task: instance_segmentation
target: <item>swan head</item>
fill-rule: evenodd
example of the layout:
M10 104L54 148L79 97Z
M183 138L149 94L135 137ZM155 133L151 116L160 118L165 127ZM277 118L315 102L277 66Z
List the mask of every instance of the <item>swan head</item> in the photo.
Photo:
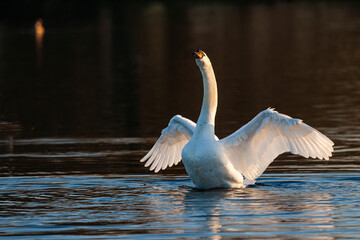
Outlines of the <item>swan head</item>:
M197 50L192 53L195 58L196 63L199 67L205 69L203 68L211 67L211 63L210 60L206 54L201 50Z

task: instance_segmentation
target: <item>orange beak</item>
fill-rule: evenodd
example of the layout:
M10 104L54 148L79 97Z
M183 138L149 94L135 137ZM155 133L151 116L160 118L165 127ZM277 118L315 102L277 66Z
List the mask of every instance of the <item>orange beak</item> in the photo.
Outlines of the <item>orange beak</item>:
M196 59L200 59L204 56L202 52L199 50L195 50L197 51L193 52L193 56L194 55Z

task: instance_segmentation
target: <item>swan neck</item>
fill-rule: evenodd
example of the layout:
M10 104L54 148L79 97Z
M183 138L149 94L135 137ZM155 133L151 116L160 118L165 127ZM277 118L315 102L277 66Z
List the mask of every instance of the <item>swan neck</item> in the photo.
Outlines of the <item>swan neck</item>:
M211 66L201 67L200 69L203 79L204 93L203 97L203 101L200 115L198 121L198 125L206 124L215 125L215 118L217 106L217 87L215 75L212 66L210 65Z

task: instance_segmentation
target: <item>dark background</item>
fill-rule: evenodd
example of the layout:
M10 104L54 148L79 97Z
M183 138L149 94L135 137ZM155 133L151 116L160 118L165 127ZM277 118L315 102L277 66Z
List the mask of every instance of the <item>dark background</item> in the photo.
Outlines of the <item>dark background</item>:
M50 0L46 1L0 1L0 120L7 131L11 131L11 124L16 123L22 130L16 130L18 138L52 137L157 137L173 115L180 114L195 121L200 111L202 96L202 85L201 76L191 54L193 50L200 48L210 56L217 76L219 91L219 104L216 129L219 137L223 137L233 132L261 111L269 107L274 107L279 111L298 118L330 135L334 133L358 133L360 83L359 79L360 45L360 5L357 1L71 1ZM43 19L45 30L40 42L36 40L34 26L38 18Z
M359 238L360 134L360 1L69 1L61 0L33 1L0 1L0 236L20 239L109 238L122 237L162 239L195 237L210 238L259 238L293 239L302 238ZM288 154L279 156L253 186L245 189L202 191L195 190L181 163L154 175L139 161L151 147L172 116L178 113L196 122L200 110L203 91L201 76L191 53L198 48L204 50L211 58L218 81L219 102L215 133L221 138L235 131L261 111L269 107L304 121L322 132L335 142L335 151L329 161L310 159ZM34 24L39 18L43 19L45 34L35 34Z

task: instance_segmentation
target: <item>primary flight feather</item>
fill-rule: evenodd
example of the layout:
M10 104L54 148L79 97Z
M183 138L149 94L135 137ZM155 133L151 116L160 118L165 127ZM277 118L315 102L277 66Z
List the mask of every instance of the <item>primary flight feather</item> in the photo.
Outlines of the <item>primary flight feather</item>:
M157 172L177 164L182 160L185 168L196 188L204 189L217 188L239 188L255 182L256 178L260 176L274 159L279 155L285 152L290 152L307 158L311 157L328 160L332 155L334 142L315 129L304 123L299 119L295 119L280 113L270 108L259 113L254 119L226 138L220 140L214 135L215 117L217 106L217 86L214 72L209 58L203 51L198 50L193 53L203 78L204 92L202 107L197 123L178 115L173 117L166 128L162 131L161 135L152 148L140 161L145 162L145 166Z

